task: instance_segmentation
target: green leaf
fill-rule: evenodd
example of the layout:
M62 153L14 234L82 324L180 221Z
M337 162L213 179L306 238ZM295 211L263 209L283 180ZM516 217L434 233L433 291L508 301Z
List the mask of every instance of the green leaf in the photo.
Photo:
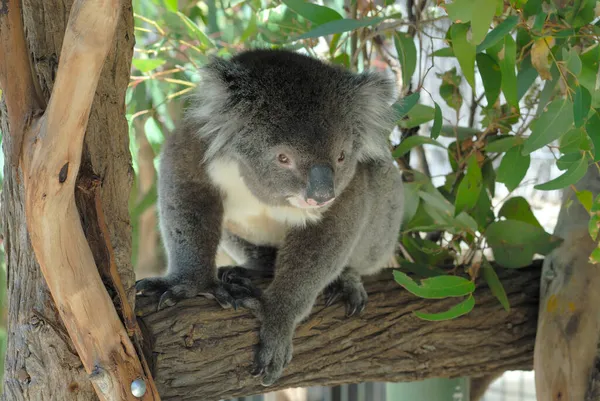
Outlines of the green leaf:
M344 19L337 11L336 11L328 7L315 4L302 0L281 0L285 5L303 17L316 24L323 24L332 21Z
M188 29L188 33L194 38L198 40L204 47L209 48L213 48L216 46L212 41L200 28L197 24L184 14L181 12L177 12L177 14L184 23Z
M446 312L435 313L431 314L417 311L412 312L418 317L424 320L433 321L441 321L454 319L470 312L474 308L475 304L474 296L470 295L469 297L460 303L454 306Z
M521 137L513 136L506 136L498 139L490 140L485 146L485 151L492 153L504 153L515 146L521 144L523 140Z
M481 43L484 39L489 30L490 25L495 14L497 1L495 0L475 0L472 4L472 14L477 17L471 19L471 43L477 45Z
M529 204L525 198L521 197L514 197L507 200L504 204L500 210L498 214L499 217L504 217L509 220L516 220L524 222L529 224L535 226L542 228L541 224L539 222L533 213L531 209Z
M482 188L483 187L482 174L481 170L478 164L476 155L474 153L469 159L465 176L461 181L458 188L455 203L455 216L465 210L472 209L476 204Z
M584 87L578 84L574 97L573 107L573 111L574 121L575 127L579 128L583 126L588 115L591 105L591 93Z
M455 57L453 49L451 47L447 47L447 48L438 49L431 54L431 57Z
M589 221L588 226L588 230L592 240L596 241L600 230L600 216L597 214L592 214Z
M173 12L177 12L178 10L178 1L176 0L163 0L165 5L165 8L169 11Z
M442 74L436 73L437 77L441 78L442 82L439 88L440 95L450 107L457 111L459 111L463 103L463 99L459 88L463 78L457 74L456 66Z
M532 131L530 137L525 141L523 149L524 154L529 154L538 149L539 149L557 139L571 129L573 124L573 107L571 103L568 99L555 99L546 109L532 127Z
M590 138L586 134L585 130L581 129L573 128L566 133L560 138L559 142L559 146L561 153L565 154L583 151L589 151L593 149L593 145Z
M403 226L406 226L413 218L416 215L420 201L420 197L418 192L420 185L414 182L409 182L404 184L403 192L404 196L404 201Z
M436 139L439 137L443 121L443 118L440 106L435 102L434 101L435 107L434 120L430 135L432 139Z
M519 145L508 150L503 157L497 172L497 181L504 183L509 191L512 191L517 188L525 176L530 164L530 156L521 154L523 146Z
M485 257L482 262L481 272L483 277L487 283L492 293L499 301L503 307L507 312L510 312L510 307L508 299L505 290L496 273L494 269Z
M552 190L561 189L578 182L583 178L587 171L588 167L588 162L587 157L582 157L580 161L571 165L567 171L560 176L552 180L545 183L536 185L534 188L540 190Z
M428 144L443 147L443 145L436 141L428 137L416 135L407 138L403 140L399 145L393 152L393 157L398 158L403 156L407 153L413 148L417 146Z
M590 212L593 204L593 193L587 190L583 190L581 191L574 191L579 201L586 210L586 211Z
M403 261L401 264L401 268L410 272L423 278L436 277L436 276L445 275L445 271L435 266L431 266L418 263L414 263Z
M476 129L468 127L457 126L451 125L442 125L441 131L441 135L445 137L457 138L458 140L462 140L470 138L479 133L480 131Z
M488 243L492 248L495 261L502 266L509 268L518 268L530 265L535 254L546 255L559 245L561 240L545 232L542 228L517 220L504 220L492 223L485 231L485 235Z
M464 24L452 24L451 29L452 47L466 80L472 88L475 88L475 81L474 70L476 50L475 46L467 40L467 33L469 29L468 25ZM515 91L516 89L516 79L515 81Z
M133 66L141 72L143 73L148 72L157 68L163 65L167 60L157 58L153 59L138 59L134 58L132 61Z
M499 96L501 89L502 76L500 67L492 57L484 53L479 53L476 57L477 64L482 80L487 101L487 107L491 107L495 103Z
M499 59L499 63L502 75L502 90L508 103L512 106L518 109L519 108L518 99L517 80L515 71L516 61L516 44L512 36L508 35L504 37L504 52L499 53L498 57Z
M518 24L519 18L518 16L509 16L501 23L488 33L483 42L477 46L476 51L479 53L489 48L504 39L504 37L510 33L514 27Z
M409 86L411 81L412 75L414 74L416 67L417 54L414 39L411 35L401 32L395 32L394 39L395 45L398 55L398 59L401 67L403 84L405 86Z
M594 162L600 161L600 110L595 110L592 114L588 119L586 126L586 133L590 138L594 146Z
M447 13L453 21L466 22L470 21L472 17L473 3L469 0L453 0L452 3L445 4Z
M417 104L410 110L405 118L400 120L398 124L403 128L410 128L415 127L430 121L434 119L435 115L435 109L429 106L426 106L421 104Z
M592 264L596 264L600 263L600 247L596 247L592 252L589 257L589 262Z
M381 17L375 18L367 18L359 20L351 19L344 19L331 21L318 26L310 31L290 40L291 41L314 38L340 33L352 31L361 28L378 24L386 18Z
M557 168L560 170L565 170L569 169L572 165L579 163L581 159L583 156L581 152L577 151L569 153L568 153L561 156L557 161Z
M520 64L518 73L517 77L518 97L519 102L535 81L538 76L538 72L533 66L531 62L531 57L527 56Z
M458 297L467 295L472 293L475 289L474 283L469 280L462 277L446 275L432 277L421 280L419 284L413 280L406 274L398 270L394 270L393 274L396 282L413 294L419 297L427 299L440 299L450 297Z
M418 102L420 98L420 92L415 92L410 95L405 97L393 104L392 108L393 107L397 114L397 119L400 119L408 114L408 113Z

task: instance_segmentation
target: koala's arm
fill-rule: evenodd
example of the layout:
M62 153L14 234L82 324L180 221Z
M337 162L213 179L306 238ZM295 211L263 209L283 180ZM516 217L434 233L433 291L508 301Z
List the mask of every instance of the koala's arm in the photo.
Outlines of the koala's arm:
M228 306L234 302L229 290L217 278L215 259L221 235L223 204L220 192L211 182L205 169L202 164L204 145L188 130L182 128L167 139L163 148L158 186L158 206L160 227L168 261L167 276L150 278L137 282L136 289L145 295L162 294L159 309L174 304L180 299L193 297L201 294L216 298L221 305Z
M279 250L277 258L274 279L261 297L258 316L261 320L260 343L255 358L254 374L262 376L263 385L270 385L280 376L286 364L291 360L292 350L292 338L296 325L308 315L318 295L326 286L340 275L348 262L352 249L364 226L365 210L364 198L361 194L362 186L350 185L325 214L323 220L316 224L309 224L306 228L292 230L287 236L284 244Z

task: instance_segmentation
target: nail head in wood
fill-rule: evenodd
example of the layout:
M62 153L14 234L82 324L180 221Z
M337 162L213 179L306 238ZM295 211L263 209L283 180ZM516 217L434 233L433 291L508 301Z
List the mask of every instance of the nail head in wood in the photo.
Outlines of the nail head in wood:
M134 396L138 398L140 398L144 396L146 392L147 387L145 382L142 378L138 378L131 383L131 391Z

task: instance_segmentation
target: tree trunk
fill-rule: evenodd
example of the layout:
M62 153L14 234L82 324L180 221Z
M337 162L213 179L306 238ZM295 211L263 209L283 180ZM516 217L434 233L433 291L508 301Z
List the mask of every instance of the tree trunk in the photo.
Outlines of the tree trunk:
M413 315L413 310L444 311L457 302L451 299L428 301L413 296L394 282L389 271L368 283L369 302L361 317L345 319L343 304L337 303L326 309L320 299L311 315L297 330L294 340L294 357L283 376L273 387L265 388L249 374L252 357L252 346L257 343L258 322L245 310L222 310L214 301L198 298L184 301L171 308L156 312L156 299L137 298L137 312L147 331L145 335L153 355L154 376L162 400L193 401L210 401L290 387L339 384L366 381L413 381L431 377L482 376L508 370L531 369L536 327L539 291L540 263L532 267L518 270L503 270L499 272L510 301L511 311L506 313L487 287L479 288L475 296L477 305L471 313L455 320L440 322L426 322Z
M4 401L34 400L47 401L96 400L95 394L90 381L59 317L35 258L27 232L24 210L23 177L13 147L21 148L13 142L4 104L2 114L3 145L5 157L5 178L2 196L2 214L8 270L8 338L4 382ZM89 179L93 174L101 178L102 184L100 195L117 267L132 302L134 277L130 261L130 228L127 203L132 177L128 139L127 123L124 117L124 95L128 80L134 40L131 2L124 1L116 33L98 84L85 138L80 179ZM72 1L23 0L23 22L36 92L41 101L41 107L48 102L53 85L67 20L70 12ZM96 214L91 203L78 195L78 207L85 230L94 224L89 219Z

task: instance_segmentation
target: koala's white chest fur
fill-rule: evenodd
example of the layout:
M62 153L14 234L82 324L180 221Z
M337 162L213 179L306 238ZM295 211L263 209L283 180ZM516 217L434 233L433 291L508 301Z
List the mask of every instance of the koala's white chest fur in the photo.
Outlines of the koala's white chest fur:
M224 227L230 232L256 245L263 245L280 246L288 230L295 226L304 226L307 222L320 220L321 216L319 211L308 209L301 209L290 206L271 206L262 202L253 195L245 183L240 173L238 164L234 161L226 160L213 160L208 167L208 173L211 179L224 195Z

